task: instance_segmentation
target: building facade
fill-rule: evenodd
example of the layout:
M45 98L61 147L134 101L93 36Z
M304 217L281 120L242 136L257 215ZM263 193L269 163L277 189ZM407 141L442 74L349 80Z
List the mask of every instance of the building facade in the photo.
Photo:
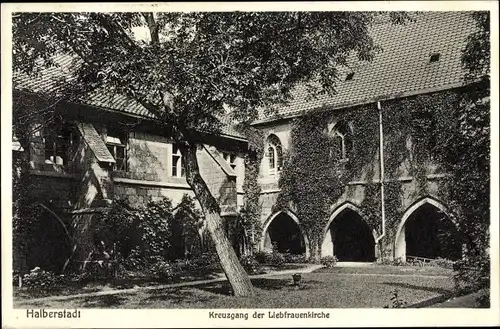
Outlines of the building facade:
M344 118L343 113L357 110L361 107L373 109L373 116L380 126L373 138L393 138L384 134L384 126L393 116L385 106L420 95L437 95L458 90L464 86L460 56L468 35L476 27L469 12L436 12L420 14L415 21L404 25L376 24L371 31L374 41L383 48L370 63L353 61L342 72L336 96L322 96L313 100L306 98L305 90L298 86L293 102L279 108L275 116L262 116L254 124L264 138L264 154L259 173L262 234L258 247L269 252L273 247L282 252L309 254L310 238L293 208L275 211L274 206L280 191L279 180L283 168L284 154L290 149L293 120L310 111L322 109L328 113L327 131L336 139L342 161L348 161L358 123ZM193 194L185 180L180 152L145 109L130 101L94 93L82 102L62 105L57 109L62 121L37 131L31 137L28 151L16 145L12 153L27 152L29 156L31 184L35 198L72 224L80 245L78 259L84 259L92 248L92 223L113 200L124 199L137 206L165 196L178 203L184 194ZM454 215L461 209L452 209L446 201L449 187L446 178L448 174L430 159L425 165L425 188L421 187L406 165L408 159L401 159L398 174L384 177L384 142L371 163L348 182L339 198L330 205L331 216L322 228L321 256L335 255L340 261L355 261L372 262L383 257L405 259L409 257L438 258L460 258L460 246L453 246L447 252L437 241L438 224L441 217L446 217L444 228L452 231L457 229ZM223 127L221 136L207 136L205 146L197 152L201 173L220 205L223 218L227 221L234 220L243 204L244 158L248 146L245 137L229 124ZM400 194L396 201L399 217L388 226L383 218L371 218L364 206L370 187L382 185L391 181L400 182ZM14 98L35 98L47 91L46 74L39 81L27 80L19 76ZM411 138L406 147L411 151Z

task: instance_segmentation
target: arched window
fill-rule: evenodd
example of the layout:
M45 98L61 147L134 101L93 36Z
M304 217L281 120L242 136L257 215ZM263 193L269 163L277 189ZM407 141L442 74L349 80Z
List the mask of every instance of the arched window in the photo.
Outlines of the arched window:
M172 169L171 167L172 176L177 177L185 177L185 170L181 153L177 145L175 144L176 143L172 144Z
M342 160L347 160L349 157L352 150L352 135L351 130L348 124L344 121L340 121L333 127L332 131L333 141L334 153L339 154L339 158Z
M279 139L276 135L269 135L267 142L268 146L267 147L267 155L269 166L269 175L275 175L282 170L283 162L283 154L282 147L281 143Z

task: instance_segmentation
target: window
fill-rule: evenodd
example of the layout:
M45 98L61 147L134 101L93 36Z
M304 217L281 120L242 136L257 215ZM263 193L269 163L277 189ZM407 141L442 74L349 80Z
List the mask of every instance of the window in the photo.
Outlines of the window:
M106 145L111 154L115 160L115 163L112 170L121 171L127 171L127 151L126 153L127 138L126 133L110 128L108 128L106 139Z
M430 63L438 62L440 58L440 54L439 53L435 53L431 55L430 59Z
M352 149L352 145L351 130L347 123L343 121L339 121L332 129L334 151L339 155L341 160L348 160L349 156Z
M234 171L236 168L236 155L234 154L224 152L222 153L223 157L231 167Z
M172 168L171 175L175 177L185 177L185 173L184 166L182 158L182 156L178 147L176 144L172 144Z
M76 136L70 126L66 125L54 124L44 129L44 143L45 163L54 164L63 166L68 164L68 155L72 145L73 145Z
M268 138L267 155L269 166L269 175L274 176L282 170L283 162L283 154L281 143L279 139L276 135L270 135Z

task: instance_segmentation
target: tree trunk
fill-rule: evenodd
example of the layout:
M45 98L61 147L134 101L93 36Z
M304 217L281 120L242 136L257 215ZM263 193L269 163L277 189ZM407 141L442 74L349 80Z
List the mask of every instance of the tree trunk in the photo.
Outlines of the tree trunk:
M227 236L224 231L218 203L209 190L208 187L200 174L197 159L197 149L196 145L178 145L183 157L186 173L187 182L194 192L204 212L208 230L212 238L223 270L233 290L235 296L249 296L253 295L253 288L250 280L247 274L241 265L233 248Z

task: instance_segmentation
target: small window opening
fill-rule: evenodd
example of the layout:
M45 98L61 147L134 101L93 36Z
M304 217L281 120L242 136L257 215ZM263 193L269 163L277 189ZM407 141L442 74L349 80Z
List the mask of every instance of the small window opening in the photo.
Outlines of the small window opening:
M185 168L181 153L177 145L175 143L173 144L172 145L172 166L171 170L172 172L172 176L177 177L185 177Z
M434 53L436 54L432 54L430 58L430 63L437 62L440 60L440 54L438 53Z
M335 154L337 151L340 156L340 160L348 160L350 153L352 149L352 137L351 131L347 123L348 122L341 121L336 124L332 130L333 138L333 144L334 150L331 151L331 154Z
M283 152L282 148L281 143L278 137L274 135L270 135L267 142L268 143L267 152L267 156L269 163L269 176L275 176L282 170L283 164Z
M115 160L115 163L112 169L119 171L127 171L127 133L118 129L108 128L106 136L106 145L109 151Z
M236 168L236 156L235 154L227 153L223 152L223 158L226 160L233 170L237 169Z
M348 74L345 80L346 81L348 81L353 80L354 74L354 72L352 72Z

